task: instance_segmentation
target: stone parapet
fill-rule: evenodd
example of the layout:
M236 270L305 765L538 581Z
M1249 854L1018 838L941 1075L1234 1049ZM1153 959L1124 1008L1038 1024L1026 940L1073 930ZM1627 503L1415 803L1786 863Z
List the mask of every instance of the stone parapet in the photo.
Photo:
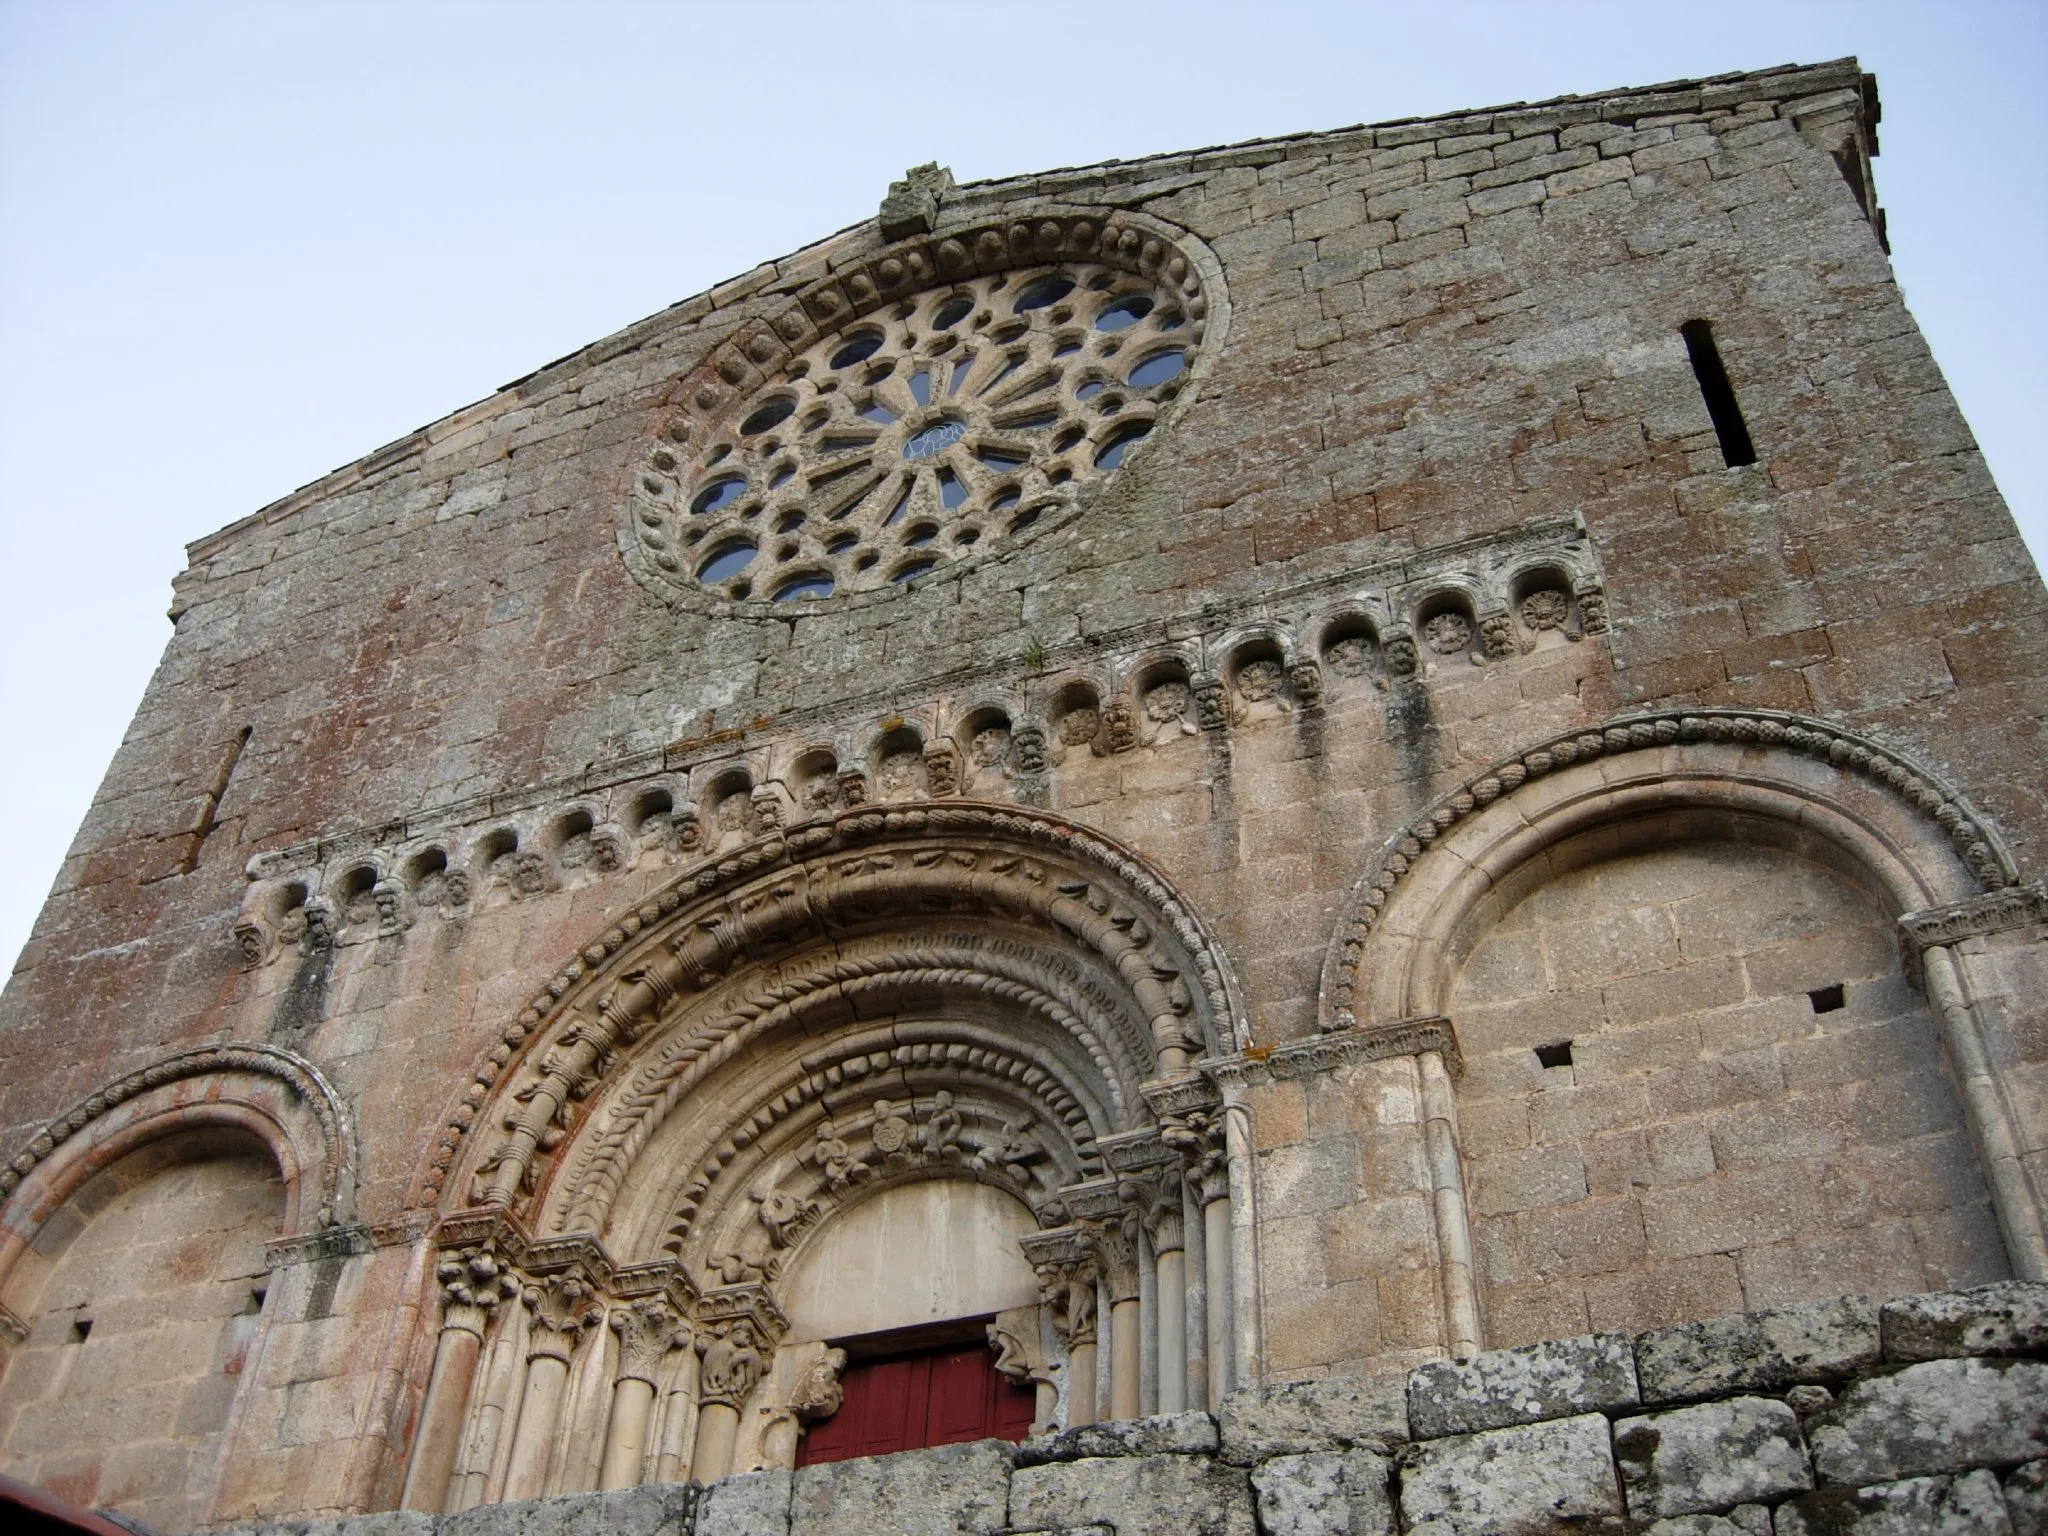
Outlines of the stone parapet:
M1127 1536L1164 1531L1181 1536L1529 1536L1566 1529L1646 1536L1796 1536L1904 1531L2010 1533L2042 1531L2048 1489L2048 1285L2017 1283L1875 1303L1856 1297L1643 1332L1554 1341L1419 1367L1402 1380L1335 1379L1239 1389L1219 1411L1105 1423L1012 1445L990 1441L688 1484L543 1499L441 1517L404 1513L222 1527L240 1536L816 1536L826 1533Z

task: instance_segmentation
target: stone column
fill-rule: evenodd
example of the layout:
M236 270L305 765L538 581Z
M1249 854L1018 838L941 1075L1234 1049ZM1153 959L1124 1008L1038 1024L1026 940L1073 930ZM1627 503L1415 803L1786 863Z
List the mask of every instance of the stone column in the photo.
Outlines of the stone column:
M1023 1239L1026 1256L1033 1264L1041 1286L1041 1302L1067 1350L1068 1428L1097 1422L1097 1300L1098 1262L1081 1230L1070 1227L1031 1234Z
M1215 1412L1234 1383L1232 1334L1234 1322L1231 1254L1233 1242L1229 1174L1221 1106L1187 1110L1162 1125L1162 1137L1181 1154L1186 1179L1202 1212L1207 1361L1207 1409Z
M1439 1249L1446 1316L1446 1346L1451 1358L1463 1358L1479 1352L1481 1341L1468 1212L1463 1186L1452 1087L1442 1050L1430 1049L1417 1052L1421 1107Z
M526 1301L532 1313L526 1381L506 1475L504 1502L514 1502L540 1496L544 1490L573 1353L584 1332L596 1324L601 1310L586 1283L573 1275L557 1275L526 1291Z
M687 1334L681 1341L682 1347L671 1354L670 1377L664 1401L660 1448L657 1459L655 1481L664 1483L687 1482L692 1474L698 1370L698 1350Z
M732 1467L741 1407L762 1376L767 1364L753 1324L744 1318L709 1324L700 1344L702 1359L699 1381L700 1408L692 1473L699 1482L708 1483L727 1474Z
M420 1420L420 1429L400 1501L403 1509L441 1513L446 1507L483 1334L493 1309L517 1289L517 1280L506 1271L491 1242L445 1255L436 1268L443 1299L442 1323Z
M1185 1230L1183 1216L1183 1181L1175 1169L1156 1174L1148 1190L1144 1219L1154 1255L1158 1376L1158 1413L1177 1414L1187 1409Z
M1137 1213L1129 1213L1086 1223L1111 1303L1110 1418L1128 1419L1140 1416L1142 1316L1139 1294L1140 1263Z
M523 1308L516 1302L501 1311L494 1338L483 1353L474 1387L466 1439L451 1482L445 1508L452 1514L490 1501L494 1478L501 1483L505 1456L510 1451L506 1423L522 1387L526 1345Z
M680 1340L683 1322L673 1306L664 1299L651 1296L612 1311L608 1323L621 1342L599 1487L606 1490L638 1486L646 1463L648 1435L656 1394L668 1353Z

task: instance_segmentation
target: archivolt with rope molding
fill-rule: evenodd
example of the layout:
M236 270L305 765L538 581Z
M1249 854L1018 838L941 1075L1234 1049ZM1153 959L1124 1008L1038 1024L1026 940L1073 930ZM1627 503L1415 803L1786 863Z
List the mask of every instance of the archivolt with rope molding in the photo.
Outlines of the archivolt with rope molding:
M470 1153L471 1181L460 1187L478 1205L546 1211L553 1231L599 1223L629 1165L669 1111L714 1068L737 1059L763 1032L802 1027L821 1009L897 1013L923 993L983 998L1046 1024L1035 1036L1048 1082L1085 1109L1092 1135L1123 1128L1142 1111L1139 1082L1183 1069L1195 1055L1241 1048L1249 1034L1224 958L1197 918L1137 854L1043 811L943 804L909 809L863 809L793 827L681 876L583 950L503 1034L465 1091L419 1188L419 1203L437 1203L468 1129L485 1103L497 1099L508 1135ZM543 1169L572 1138L563 1168ZM508 1067L517 1075L509 1093L499 1084Z

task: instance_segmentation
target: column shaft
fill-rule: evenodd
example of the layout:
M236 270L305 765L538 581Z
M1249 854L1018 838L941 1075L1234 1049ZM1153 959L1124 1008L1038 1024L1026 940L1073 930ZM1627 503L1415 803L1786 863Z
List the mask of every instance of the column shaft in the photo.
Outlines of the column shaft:
M599 1487L604 1490L621 1489L640 1485L645 1460L648 1430L655 1398L653 1383L634 1377L621 1377L615 1385L605 1452Z
M1186 1323L1186 1295L1184 1251L1175 1248L1156 1255L1156 1323L1158 1362L1158 1413L1175 1414L1187 1408Z
M1226 1197L1208 1201L1203 1208L1209 1399L1209 1411L1217 1411L1231 1384L1230 1362L1232 1317L1230 1268L1231 1226L1231 1201Z
M1086 1342L1070 1346L1068 1360L1068 1380L1069 1402L1068 1428L1097 1422L1096 1382L1097 1378L1097 1343L1091 1338Z
M440 1333L421 1416L421 1425L401 1500L402 1509L441 1513L447 1502L470 1389L481 1347L481 1333L468 1327L449 1324Z
M1140 1416L1142 1309L1138 1299L1134 1296L1113 1302L1111 1313L1111 1418L1128 1419Z
M545 1483L568 1376L568 1361L552 1354L540 1354L531 1359L506 1477L504 1502L515 1502L540 1496L545 1490Z
M700 1407L693 1475L699 1482L708 1483L727 1474L731 1469L735 1447L739 1416L737 1408L724 1402L707 1402Z

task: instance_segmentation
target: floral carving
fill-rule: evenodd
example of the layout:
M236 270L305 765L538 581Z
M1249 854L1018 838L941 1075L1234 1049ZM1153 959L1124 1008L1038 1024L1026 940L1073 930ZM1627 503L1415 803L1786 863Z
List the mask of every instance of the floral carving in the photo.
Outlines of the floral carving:
M1430 649L1437 654L1448 656L1469 650L1472 644L1472 628L1465 616L1456 612L1442 612L1428 619L1423 626L1424 636Z
M1569 617L1571 604L1568 594L1559 588L1545 586L1529 593L1522 599L1519 610L1522 623L1532 632L1563 630Z

